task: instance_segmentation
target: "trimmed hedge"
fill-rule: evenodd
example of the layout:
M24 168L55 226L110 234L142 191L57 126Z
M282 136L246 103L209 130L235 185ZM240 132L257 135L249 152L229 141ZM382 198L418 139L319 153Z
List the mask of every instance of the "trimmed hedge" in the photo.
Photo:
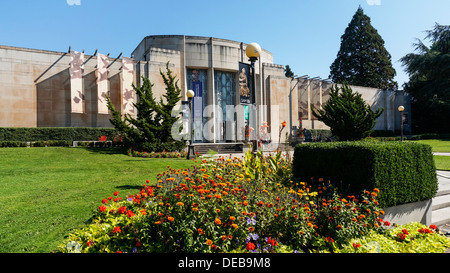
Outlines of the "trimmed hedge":
M87 141L98 140L102 136L107 136L107 140L112 140L119 135L114 128L98 128L76 127L48 127L26 128L2 127L0 130L0 141L17 141L21 142L58 140L69 141Z
M309 181L312 177L316 179L322 178L340 188L343 193L350 194L355 194L363 190L380 189L379 201L381 207L388 207L407 203L427 200L433 198L437 192L438 186L436 175L436 169L430 145L412 142L361 142L342 142L320 143L300 144L295 147L293 163L293 174L296 180Z

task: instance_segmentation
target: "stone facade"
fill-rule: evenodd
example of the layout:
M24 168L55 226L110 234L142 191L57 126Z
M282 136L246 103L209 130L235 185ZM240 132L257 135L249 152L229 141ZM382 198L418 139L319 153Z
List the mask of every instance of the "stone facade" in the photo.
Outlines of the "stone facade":
M142 77L148 77L154 85L153 90L155 96L162 96L165 91L165 86L159 71L165 71L167 63L178 77L183 101L187 100L186 93L188 89L199 88L198 82L201 82L201 98L195 99L197 109L212 109L210 113L194 115L195 142L239 142L242 131L239 127L244 116L236 106L242 105L239 100L240 80L239 67L250 63L244 52L248 44L210 37L175 35L146 36L132 53L131 59L124 57L102 56L103 63L99 62L101 54L83 54L81 81L80 104L74 104L73 81L71 52L58 52L6 46L0 46L0 127L111 127L109 114L105 112L103 90L107 90L116 108L135 114L129 107L136 98L129 94L131 80L135 85L139 85ZM288 78L284 76L284 65L273 64L273 54L263 49L255 65L256 82L255 87L255 97L256 113L254 123L255 130L264 121L268 122L270 138L278 142L278 129L282 121L288 123L280 141L285 141L284 133L295 136L299 127L311 129L327 129L311 115L309 104L317 108L326 102L331 84L325 81L302 78ZM374 108L383 107L385 111L378 121L375 130L398 130L400 126L400 118L396 108L402 103L409 113L409 98L401 92L380 90L354 86L353 90L360 92L368 103ZM237 112L231 112L224 108L217 107L226 105L234 106ZM127 66L125 61L130 61L131 67ZM75 106L82 110L75 112Z

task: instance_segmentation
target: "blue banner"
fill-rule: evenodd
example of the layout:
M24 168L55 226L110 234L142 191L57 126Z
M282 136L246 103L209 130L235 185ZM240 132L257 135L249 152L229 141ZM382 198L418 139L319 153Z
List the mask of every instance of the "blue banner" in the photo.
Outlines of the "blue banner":
M203 115L203 106L202 87L202 82L200 81L193 81L192 83L192 87L195 94L193 100L193 115L194 119L202 119Z

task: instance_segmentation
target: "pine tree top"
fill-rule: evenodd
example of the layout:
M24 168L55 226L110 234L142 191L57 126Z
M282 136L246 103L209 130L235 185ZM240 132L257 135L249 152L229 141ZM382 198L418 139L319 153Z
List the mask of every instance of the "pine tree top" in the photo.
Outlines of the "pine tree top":
M349 24L341 38L341 44L337 57L331 66L330 78L335 82L340 83L346 81L352 85L371 87L382 89L397 89L397 84L393 79L396 74L391 62L391 56L384 46L384 41L377 31L371 24L370 17L364 14L363 9L359 7Z

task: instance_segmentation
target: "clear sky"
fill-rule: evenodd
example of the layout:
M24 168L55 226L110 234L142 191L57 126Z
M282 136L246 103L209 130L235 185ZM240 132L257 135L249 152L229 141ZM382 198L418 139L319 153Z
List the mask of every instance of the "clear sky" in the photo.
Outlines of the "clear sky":
M385 42L385 46L392 56L392 63L397 72L396 80L400 88L408 78L399 60L403 56L414 51L412 45L416 38L425 39L425 30L433 29L435 23L450 25L450 0L228 0L224 1L214 0L83 0L2 0L0 6L0 44L13 46L66 52L69 46L74 50L80 51L85 50L86 54L93 54L97 48L99 53L117 56L122 52L127 58L143 38L148 35L191 35L213 37L233 40L246 43L257 42L265 49L273 53L275 64L289 65L296 75L319 76L324 79L329 76L330 66L336 57L340 44L340 38L360 5Z

